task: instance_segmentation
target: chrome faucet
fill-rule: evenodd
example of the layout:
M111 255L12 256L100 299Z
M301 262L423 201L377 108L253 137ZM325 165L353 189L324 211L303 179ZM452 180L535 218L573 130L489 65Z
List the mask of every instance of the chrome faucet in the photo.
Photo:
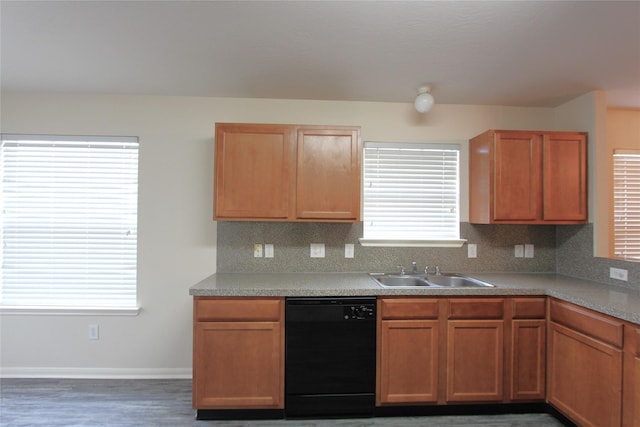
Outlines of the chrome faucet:
M433 270L435 275L441 275L440 267L437 264ZM428 265L426 267L425 265L424 273L428 275L429 273L430 275L430 269Z
M417 263L416 261L412 261L412 272L413 274L417 274L418 270L417 272Z
M397 266L397 267L400 271L400 275L404 275L406 274L404 266L400 265Z

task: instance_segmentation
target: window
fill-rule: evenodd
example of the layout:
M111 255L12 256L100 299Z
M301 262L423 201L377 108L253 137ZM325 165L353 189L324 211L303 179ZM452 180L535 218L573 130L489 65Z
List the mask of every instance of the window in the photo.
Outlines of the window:
M613 248L615 257L631 261L640 261L640 150L614 150L613 161L613 172L614 176L613 191L614 202L613 207Z
M406 144L366 142L364 150L363 232L362 245L391 246L462 246L459 233L459 144Z
M3 310L15 308L32 309L136 309L138 142L134 137L65 137L10 135L3 134L1 147L2 203L2 240L0 288L0 306Z

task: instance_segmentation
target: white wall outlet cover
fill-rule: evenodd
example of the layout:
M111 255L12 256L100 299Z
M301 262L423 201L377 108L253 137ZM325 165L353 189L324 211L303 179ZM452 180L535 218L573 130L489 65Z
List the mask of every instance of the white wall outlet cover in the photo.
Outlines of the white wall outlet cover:
M477 258L477 245L475 244L468 244L468 258Z
M534 245L532 244L525 244L524 247L524 257L527 258L533 258L534 256Z
M619 268L610 267L610 272L609 277L618 280L624 281L628 281L628 270Z
M95 324L89 324L88 327L88 339L91 340L99 340L99 325Z
M354 251L355 245L353 244L345 244L345 258L354 258Z
M273 258L274 256L274 245L272 244L265 244L264 247L264 254L265 258Z
M310 257L313 258L324 258L325 256L325 247L324 243L311 243L310 246Z
M524 246L522 245L515 245L514 248L514 256L517 258L522 258L524 255Z

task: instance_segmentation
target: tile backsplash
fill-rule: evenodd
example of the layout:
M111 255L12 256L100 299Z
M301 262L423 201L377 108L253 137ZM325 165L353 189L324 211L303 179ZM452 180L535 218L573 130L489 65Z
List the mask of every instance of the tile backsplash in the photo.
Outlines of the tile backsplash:
M632 262L603 258L593 257L593 245L594 233L592 224L584 225L557 226L557 272L564 275L582 278L608 284L633 288L640 290L640 262ZM620 281L609 277L609 267L621 268L628 271L628 282Z
M467 258L467 245L460 248L408 248L362 247L358 241L362 234L362 224L320 223L222 222L218 222L217 245L217 272L383 272L396 271L399 264L409 270L412 261L416 261L421 271L426 264L432 267L439 265L442 271L471 272L552 272L618 286L640 289L640 263L636 263L593 257L593 224L556 226L550 225L480 225L461 223L461 237L471 243L477 245L477 258ZM253 253L253 244L272 244L274 248L274 258L254 258ZM534 258L515 258L514 245L534 244ZM628 270L628 282L609 278L609 267L622 268ZM310 258L310 243L325 243L325 258ZM344 245L351 242L355 247L354 258L344 258Z
M218 222L217 243L217 272L352 272L395 271L399 264L409 269L412 261L416 261L420 270L426 265L440 267L442 271L477 272L556 272L556 227L536 225L475 225L461 222L461 237L477 246L477 258L467 258L467 245L460 248L408 248L362 247L357 240L362 236L362 223L351 224L331 223L281 223L259 222ZM253 253L253 244L274 244L274 258L254 258ZM514 245L534 244L534 258L515 258ZM310 258L310 243L325 243L325 258ZM356 244L354 258L344 258L346 243Z

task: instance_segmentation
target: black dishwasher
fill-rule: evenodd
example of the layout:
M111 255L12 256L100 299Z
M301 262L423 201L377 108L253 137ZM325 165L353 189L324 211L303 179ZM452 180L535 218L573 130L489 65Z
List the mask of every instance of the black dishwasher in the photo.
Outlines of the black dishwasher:
M285 413L287 417L373 416L375 405L376 304L376 297L304 298L291 297L286 299L285 330L286 353L285 358Z

